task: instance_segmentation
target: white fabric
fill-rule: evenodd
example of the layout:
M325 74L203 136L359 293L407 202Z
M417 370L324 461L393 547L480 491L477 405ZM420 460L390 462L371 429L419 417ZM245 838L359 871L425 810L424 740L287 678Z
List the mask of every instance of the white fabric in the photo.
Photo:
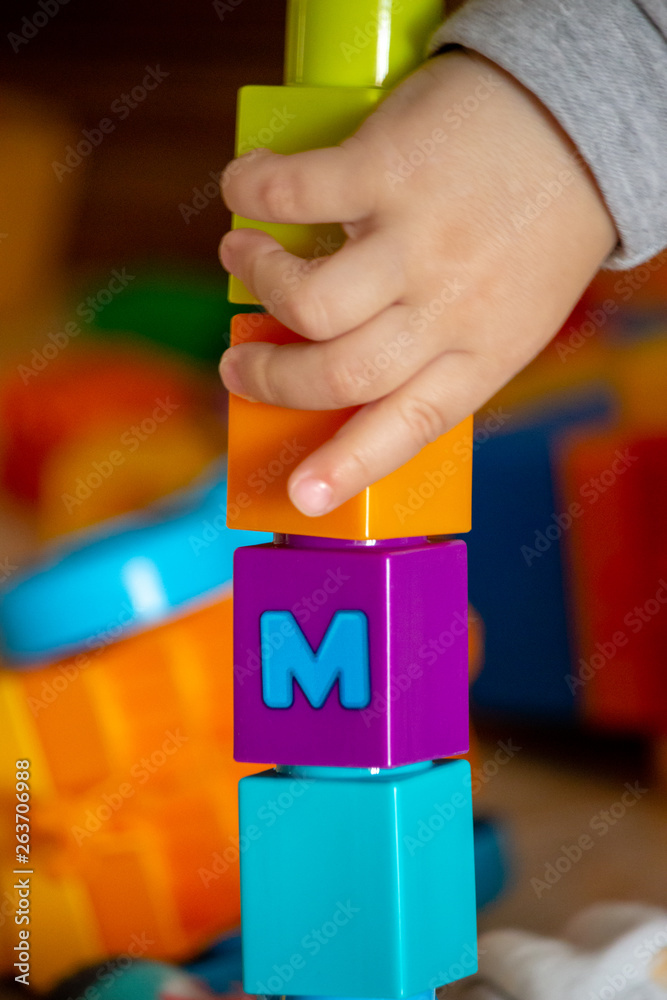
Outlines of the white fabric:
M573 1000L667 1000L667 911L635 904L599 904L584 911L568 924L561 939L549 939L523 931L511 930L494 931L481 936L479 943L479 973L471 979L448 987L442 992L442 1000Z

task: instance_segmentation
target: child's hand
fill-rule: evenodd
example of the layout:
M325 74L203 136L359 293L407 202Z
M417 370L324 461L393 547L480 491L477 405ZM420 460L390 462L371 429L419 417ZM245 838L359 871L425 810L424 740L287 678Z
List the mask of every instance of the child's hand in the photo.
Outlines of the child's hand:
M331 440L306 458L289 477L291 501L307 515L322 515L409 460L423 447L477 409L547 344L617 240L614 226L591 176L578 162L573 147L552 117L520 84L481 57L457 52L434 58L401 85L342 146L282 157L263 151L223 177L224 196L230 209L246 217L285 223L342 222L348 238L341 251L311 264L286 253L270 236L250 228L229 233L222 242L221 260L279 320L314 343L278 347L255 343L233 347L224 354L220 372L229 391L276 405L302 409L332 409L366 403ZM281 306L272 306L274 290L282 290Z

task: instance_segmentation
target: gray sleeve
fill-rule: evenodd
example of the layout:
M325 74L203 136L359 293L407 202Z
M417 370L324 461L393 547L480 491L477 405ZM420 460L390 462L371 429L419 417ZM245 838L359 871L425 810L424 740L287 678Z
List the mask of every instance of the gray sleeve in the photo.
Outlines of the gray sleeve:
M471 0L445 22L431 42L431 52L453 44L478 52L506 70L540 99L570 136L595 177L620 235L620 243L605 265L620 269L635 266L667 246L667 0Z

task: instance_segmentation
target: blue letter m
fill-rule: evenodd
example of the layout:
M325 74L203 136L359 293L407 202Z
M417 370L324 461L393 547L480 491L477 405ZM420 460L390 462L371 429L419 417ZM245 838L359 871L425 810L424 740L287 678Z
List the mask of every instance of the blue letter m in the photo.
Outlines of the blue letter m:
M370 678L368 624L364 611L336 611L319 646L313 650L289 611L265 611L260 617L263 699L269 708L289 708L293 703L293 680L297 681L310 704L315 708L320 708L327 698L334 684L338 679L340 703L344 708L357 709L366 707L370 701Z

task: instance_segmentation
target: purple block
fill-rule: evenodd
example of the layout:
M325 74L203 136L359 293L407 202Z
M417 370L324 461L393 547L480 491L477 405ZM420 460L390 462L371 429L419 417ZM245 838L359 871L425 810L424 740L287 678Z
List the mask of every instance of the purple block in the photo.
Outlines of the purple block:
M429 542L422 538L367 543L277 535L278 543L237 549L235 556L234 587L234 664L235 757L238 761L340 767L392 767L463 753L468 749L467 565L464 541ZM298 683L293 681L293 702L289 708L270 708L263 702L260 617L264 611L290 611L312 650L317 652L336 611L361 611L368 617L370 700L364 708L343 708L340 702L339 683L335 682L322 706L314 709Z

